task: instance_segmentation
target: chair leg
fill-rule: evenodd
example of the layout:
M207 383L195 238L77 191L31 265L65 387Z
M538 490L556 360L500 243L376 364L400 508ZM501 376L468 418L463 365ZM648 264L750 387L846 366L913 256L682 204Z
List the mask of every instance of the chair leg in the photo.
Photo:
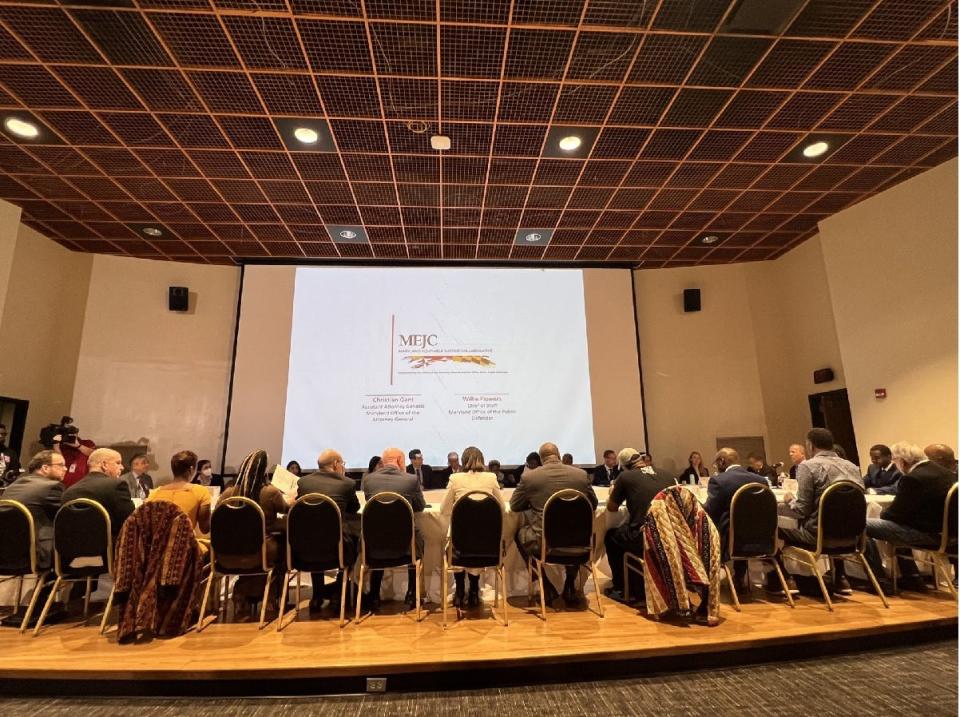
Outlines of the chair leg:
M732 604L736 612L741 612L741 606L732 575L735 562L736 561L732 560L725 564L724 565L724 570L731 595Z
M24 634L34 611L43 585L46 573L44 573L37 576L37 581L34 587L28 607L20 627L20 635Z
M276 631L279 633L282 628L286 612L285 608L290 588L291 571L285 571L284 577L278 602L279 608ZM298 600L294 608L294 615L293 620L296 620L299 606Z
M789 605L793 608L795 608L795 602L791 592L788 586L784 575L777 560L773 558L768 559L773 565L776 572Z
M260 615L260 621L258 629L262 629L265 625L265 620L270 590L273 571L273 568L270 568L267 573L266 583L264 591Z
M56 579L39 618L33 632L33 636L35 637L39 634L40 630L55 599L62 582L61 578L57 577Z
M541 616L544 621L547 619L545 601L545 592L543 579L543 567L539 560L536 564L536 568L538 576L539 586L539 593L541 609Z
M600 590L597 572L596 569L596 563L591 560L590 567L594 584L594 589L596 596L598 612L600 617L604 619L605 615L601 601Z
M889 608L889 604L868 562L862 552L857 551L857 555L874 588L881 600L885 608Z
M449 596L448 595L448 572L449 568L446 555L444 555L442 563L441 588L442 626L444 630L447 628L447 604Z
M342 629L345 625L345 618L346 600L350 576L348 568L344 568L341 578L341 593L340 616L339 627ZM298 575L298 594L300 585Z
M92 577L87 577L86 581L86 585L84 601L84 608L83 612L84 622L84 626L86 623L88 618L92 584Z
M18 612L22 599L22 593L24 580L24 576L21 575L18 579L17 585L16 596L16 600L14 604L14 613Z
M302 573L298 569L297 574L297 578L295 595L296 603L294 619L298 621L301 609L302 581Z
M533 573L531 565L531 562L528 558L527 562L528 580L528 605L532 605L534 596L533 583Z
M362 598L362 591L365 566L361 563L360 568L357 589L355 616L355 624L358 625L360 624Z
M107 600L100 626L100 636L104 635L108 622L109 615L113 605L115 591L115 587L112 587Z
M217 577L216 573L211 570L211 572L205 589L203 598L201 603L200 612L196 628L197 633L201 632L203 628L203 622L209 597L213 584Z
M503 618L505 627L509 627L507 600L507 586L505 569L502 563L497 567L502 588L501 598L502 602Z
M421 590L422 568L422 560L417 559L415 563L415 589L416 611L415 615L417 623L423 619L421 616Z
M827 606L828 610L832 612L834 608L828 591L822 577L816 560L811 559L809 564L814 573L817 578L818 582Z
M623 562L624 596L624 602L629 604L630 598L630 573L628 563L628 553L624 553ZM610 570L613 570L612 565Z

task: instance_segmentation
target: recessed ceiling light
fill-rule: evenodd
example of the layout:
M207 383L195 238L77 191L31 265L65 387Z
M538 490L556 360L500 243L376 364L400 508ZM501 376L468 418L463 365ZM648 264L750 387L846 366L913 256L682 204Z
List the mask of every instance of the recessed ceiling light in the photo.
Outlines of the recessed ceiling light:
M319 135L317 131L308 127L297 127L293 133L295 138L302 143L307 144L312 144L317 142L319 138Z
M562 138L559 142L560 149L567 151L573 151L579 148L583 140L578 136L574 135L570 135Z
M802 152L805 157L810 158L814 158L823 155L829 148L829 144L824 141L817 141L804 147Z
M353 239L357 237L357 233L351 230L343 230L339 232L339 236L344 239Z
M154 227L146 227L142 229L142 233L146 234L146 235L154 237L158 237L162 235L162 231L158 228Z
M4 123L5 127L12 133L20 137L28 139L35 139L39 134L39 128L34 124L15 117L8 117Z
M447 136L439 135L435 135L430 138L431 147L436 150L449 150L451 146L451 139Z
M529 233L524 236L525 241L532 242L538 242L543 238L541 234L537 233Z
M706 235L701 238L701 243L706 245L714 244L718 242L720 238L716 235Z

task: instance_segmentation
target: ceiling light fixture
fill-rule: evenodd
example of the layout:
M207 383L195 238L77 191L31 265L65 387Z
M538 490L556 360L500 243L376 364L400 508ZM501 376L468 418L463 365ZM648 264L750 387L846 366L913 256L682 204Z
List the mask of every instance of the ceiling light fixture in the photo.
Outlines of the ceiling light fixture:
M524 239L528 242L538 242L543 238L541 234L537 233L529 233L524 236Z
M354 239L357 237L357 233L351 230L343 230L339 232L339 236L344 239Z
M578 136L574 135L570 135L562 138L559 142L560 149L567 151L573 151L579 148L582 143L582 139Z
M317 131L308 127L297 127L293 133L295 138L302 143L307 144L313 144L317 142L319 138L319 135Z
M827 152L829 148L829 144L824 141L817 141L804 147L802 153L806 158L815 158L820 156Z
M152 237L158 237L162 235L162 231L158 228L154 227L146 227L142 229L142 233Z
M719 236L715 235L707 235L701 238L701 243L704 244L709 245L717 243L719 240Z
M34 139L39 136L40 130L35 124L20 119L16 117L8 117L4 123L6 129L15 135L27 139Z
M431 147L435 150L449 150L451 146L451 141L448 136L440 135L433 135L430 139Z

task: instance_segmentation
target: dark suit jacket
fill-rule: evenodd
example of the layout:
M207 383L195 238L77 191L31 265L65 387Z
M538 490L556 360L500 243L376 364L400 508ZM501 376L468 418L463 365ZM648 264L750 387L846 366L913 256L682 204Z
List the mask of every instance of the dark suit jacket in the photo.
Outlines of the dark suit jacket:
M440 484L440 479L438 475L434 473L432 467L424 463L421 468L423 487L426 490L445 487ZM415 475L415 470L412 464L406 466L406 474ZM447 469L446 474L446 479L449 479L449 472Z
M345 534L359 535L359 512L360 506L353 479L341 476L335 473L318 470L299 479L297 497L300 498L310 493L319 493L329 497L334 500L340 509L344 525Z
M438 470L431 469L432 473L432 488L437 489L445 489L447 486L450 478L453 473L453 471L449 466Z
M941 532L944 502L949 489L957 480L957 476L947 469L931 461L927 461L917 465L907 474L901 477L894 501L882 512L881 518L912 527L919 531L939 536Z
M617 479L621 472L619 464L614 466L610 471L609 478L606 464L600 464L595 467L592 472L592 484L598 486L609 486L613 481Z
M408 475L391 465L362 477L362 489L367 500L377 493L388 491L398 493L408 500L415 512L422 512L425 507L425 501L422 490L415 476Z
M753 473L741 466L737 466L711 477L708 486L708 496L704 509L716 526L721 538L725 542L729 526L730 508L733 497L737 490L744 485L755 483L767 485L767 481L763 476Z
M24 474L6 488L2 498L17 501L25 505L33 516L36 532L38 567L44 569L51 567L53 551L53 524L55 516L62 503L64 487L61 481L34 474Z
M881 469L875 465L871 464L868 469L868 473L864 478L864 484L865 488L873 488L877 494L896 494L898 489L898 484L902 476L896 465L891 462L886 469Z
M90 472L82 479L65 490L63 496L63 503L79 498L88 498L100 503L107 511L111 520L111 530L114 536L118 535L124 522L133 512L135 507L131 499L127 483L119 478L114 479L100 472Z
M558 491L567 488L578 490L586 496L595 509L598 502L588 475L582 469L562 464L558 458L546 461L543 466L526 472L511 496L510 507L512 512L525 512L525 520L518 532L519 541L529 550L538 550L542 534L542 518L544 506L549 498Z
M121 475L120 479L127 483L129 494L133 497L137 497L138 480L131 470ZM148 496L150 491L154 488L154 482L152 478L149 474L145 473L140 476L139 483L145 487Z

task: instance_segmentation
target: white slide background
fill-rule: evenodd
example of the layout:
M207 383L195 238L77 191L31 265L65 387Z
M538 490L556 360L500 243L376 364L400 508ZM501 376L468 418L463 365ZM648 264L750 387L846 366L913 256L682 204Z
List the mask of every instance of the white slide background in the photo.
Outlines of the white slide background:
M386 447L421 448L428 464L445 465L447 452L476 444L489 459L516 464L544 441L555 441L561 450L591 461L595 453L582 274L580 270L365 268L301 267L296 273L283 443L283 461L315 456L321 447L340 449L348 465L359 466ZM473 361L452 361L452 356L484 357ZM428 346L410 344L412 336Z

